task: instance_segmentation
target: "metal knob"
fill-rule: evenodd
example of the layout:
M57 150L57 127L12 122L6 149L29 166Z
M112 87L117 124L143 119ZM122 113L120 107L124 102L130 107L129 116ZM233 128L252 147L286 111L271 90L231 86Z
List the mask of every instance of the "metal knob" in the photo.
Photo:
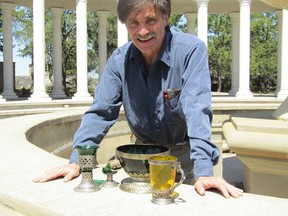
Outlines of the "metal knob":
M101 186L107 188L117 187L119 183L115 182L113 179L113 175L117 173L117 170L113 170L111 167L110 163L106 163L108 164L102 169L102 171L106 176L107 174L107 180L102 183Z

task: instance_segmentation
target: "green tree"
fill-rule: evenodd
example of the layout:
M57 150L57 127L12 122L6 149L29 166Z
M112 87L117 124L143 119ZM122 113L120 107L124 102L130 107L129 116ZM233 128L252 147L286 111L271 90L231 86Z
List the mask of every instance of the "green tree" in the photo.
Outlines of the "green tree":
M173 14L175 15L171 15L169 19L169 25L172 30L179 31L187 32L187 28L186 21L184 16L180 14Z
M76 57L76 13L73 11L67 10L63 12L62 21L61 31L62 37L62 71L63 83L65 91L68 96L72 96L76 91Z
M276 88L277 65L277 18L275 13L260 13L251 15L251 90L254 92L263 92L272 91ZM209 63L213 87L214 91L221 91L228 92L231 88L231 22L229 16L225 14L209 14L208 31L208 43ZM67 95L73 95L76 91L76 16L75 11L65 11L62 18L62 50L63 48L62 59L63 82ZM32 9L24 7L18 7L13 15L14 19L14 36L20 48L18 52L20 52L20 56L29 57L33 60ZM98 50L98 35L99 29L97 13L87 13L88 47L88 71L95 73L98 71L99 56ZM46 11L45 21L46 49L46 68L52 76L52 64L53 60L52 49L52 21L50 12ZM107 33L107 52L109 57L117 46L117 18L115 14L111 14L108 18ZM186 32L187 28L184 15L172 15L169 20L171 29L173 30ZM91 93L94 91L94 86L88 88Z
M111 14L108 18L107 35L107 50L108 58L117 47L118 42L117 39L118 38L117 33L117 16L115 14Z
M63 15L61 28L62 32L62 68L63 84L65 88L65 92L69 96L73 95L76 91L76 15L75 11L66 10ZM14 19L14 37L20 47L18 51L22 57L30 57L33 61L33 25L32 21L33 17L33 13L31 8L21 7L17 7L13 15ZM87 13L87 20L88 44L88 71L90 72L97 71L99 55L98 50L98 19L96 13ZM52 78L53 72L53 32L52 14L48 9L45 13L45 31L46 53L46 69ZM117 36L116 23L117 21L116 16L112 14L108 19L108 35L107 41L108 55L110 55L117 46ZM90 93L94 92L95 87L89 88Z
M99 69L99 43L98 39L99 31L99 20L96 12L92 12L94 13L88 13L88 29L87 27L88 35L88 71L90 72L91 76L91 77L95 77L97 73L98 75ZM107 27L107 41L106 39L107 47L107 56L108 58L117 47L117 18L114 13L113 15L112 12L108 17L107 24L106 29ZM89 84L88 85L88 89L90 93L93 93L95 89L97 83L93 82L92 78L91 80L88 80Z
M13 36L19 48L18 52L20 57L30 57L32 61L33 59L33 30L32 21L33 15L32 10L31 8L23 7L16 7L14 12L13 13Z
M277 18L275 13L256 13L252 14L251 23L251 58L250 69L251 83L250 87L253 92L258 92L265 93L275 91L277 83L277 53L278 25Z
M264 93L274 91L276 87L277 73L277 18L275 13L256 13L251 15L251 35L250 44L251 48L250 57L250 87L252 92L259 92ZM231 89L231 56L232 58L231 49L231 22L228 15L223 14L217 15L209 15L208 30L208 41L209 63L212 81L213 90L220 92L220 91L227 92Z
M231 22L229 16L224 14L213 14L209 15L208 36L208 44L209 62L212 84L213 90L218 92L225 91L229 91L231 87L231 27Z
M92 71L97 70L98 72L99 56L99 44L98 40L99 26L97 14L96 12L92 13L88 13L88 52L89 60L88 58L89 64L88 63L89 69L89 71ZM116 15L111 13L108 17L107 24L107 56L109 57L112 53L117 47L117 19Z

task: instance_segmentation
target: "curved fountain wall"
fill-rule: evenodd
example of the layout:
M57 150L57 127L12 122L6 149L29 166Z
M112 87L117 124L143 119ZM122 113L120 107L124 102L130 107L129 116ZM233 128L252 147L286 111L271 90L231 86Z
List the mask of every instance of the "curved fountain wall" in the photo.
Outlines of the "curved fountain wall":
M80 125L83 113L79 114L75 113L76 114L71 113L71 115L48 119L36 124L27 130L26 135L26 139L33 144L48 152L53 154L64 158L69 159L70 155L72 151L72 145L74 133L76 132ZM130 136L131 132L125 120L124 114L120 112L119 121L115 123L109 131L101 143L101 145L97 152L97 159L98 163L104 163L106 162L115 155L115 148L120 145L130 143Z
M64 144L72 142L73 136L80 124L82 115L81 114L75 115L53 119L47 120L40 123L28 129L26 133L26 137L28 141L48 152L52 152L59 148L63 147Z

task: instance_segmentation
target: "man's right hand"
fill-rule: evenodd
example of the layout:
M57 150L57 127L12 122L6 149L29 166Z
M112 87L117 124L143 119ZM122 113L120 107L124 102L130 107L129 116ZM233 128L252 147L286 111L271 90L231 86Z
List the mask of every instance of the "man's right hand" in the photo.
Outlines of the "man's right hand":
M60 177L64 177L64 182L67 182L71 180L75 177L79 176L80 172L80 167L78 164L74 163L71 163L69 164L57 167L54 168L46 171L41 175L34 178L33 181L35 183L41 182L39 183L45 182L56 179L56 178Z

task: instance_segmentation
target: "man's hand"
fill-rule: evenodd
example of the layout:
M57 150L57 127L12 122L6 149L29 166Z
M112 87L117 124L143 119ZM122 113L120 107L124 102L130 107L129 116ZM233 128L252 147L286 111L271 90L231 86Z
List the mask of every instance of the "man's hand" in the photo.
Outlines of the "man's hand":
M231 196L235 198L237 198L243 195L243 190L235 187L226 182L223 178L215 177L199 177L196 181L194 185L195 190L202 196L205 195L205 191L208 189L214 188L218 189L222 193L224 197L228 198Z
M75 177L77 177L80 173L80 167L79 165L75 163L70 163L72 164L69 164L53 168L53 169L45 171L42 175L38 176L33 179L33 182L37 183L38 182L46 182L55 179L59 177L64 177L64 182L67 182L71 180Z

